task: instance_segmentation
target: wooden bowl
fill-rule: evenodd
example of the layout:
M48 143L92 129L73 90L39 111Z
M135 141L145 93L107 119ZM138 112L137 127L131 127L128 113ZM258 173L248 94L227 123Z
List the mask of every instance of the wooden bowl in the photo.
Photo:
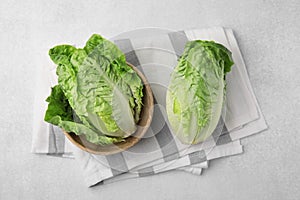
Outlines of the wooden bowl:
M138 75L141 79L144 85L143 92L144 93L143 100L143 107L140 115L140 119L137 125L137 130L130 136L126 138L124 142L121 142L110 145L105 145L105 146L94 144L86 140L85 135L79 135L79 136L74 133L70 132L64 132L67 138L75 145L81 149L85 151L93 154L104 155L108 155L118 153L123 151L133 146L143 137L150 125L152 120L154 104L152 91L148 82L142 73L135 67L132 64L128 63L127 64L136 71Z

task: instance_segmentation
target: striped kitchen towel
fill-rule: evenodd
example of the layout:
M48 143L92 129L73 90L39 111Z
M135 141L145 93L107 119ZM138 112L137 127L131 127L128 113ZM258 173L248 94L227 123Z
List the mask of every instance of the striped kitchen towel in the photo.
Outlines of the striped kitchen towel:
M238 139L261 131L267 128L266 124L251 87L243 60L233 33L230 29L216 28L175 32L171 31L163 32L151 29L144 30L147 34L135 34L141 30L117 36L112 39L126 55L127 61L138 67L146 76L152 88L156 102L151 127L144 138L136 145L127 151L118 154L107 156L92 155L72 147L59 128L50 125L43 122L43 115L47 105L43 101L50 92L50 85L56 82L55 77L49 75L49 70L41 70L41 80L37 92L32 151L38 153L69 157L75 152L78 161L84 168L85 179L88 186L94 185L100 182L104 183L129 178L149 175L173 169L179 169L197 174L201 174L201 169L207 167L207 161L216 158L241 153L242 149ZM197 39L214 40L224 45L232 51L235 64L227 77L227 92L226 111L222 118L226 125L221 124L211 137L201 144L190 146L184 145L177 141L170 130L166 116L164 99L166 90L172 70L176 65L178 56L180 56L187 41Z

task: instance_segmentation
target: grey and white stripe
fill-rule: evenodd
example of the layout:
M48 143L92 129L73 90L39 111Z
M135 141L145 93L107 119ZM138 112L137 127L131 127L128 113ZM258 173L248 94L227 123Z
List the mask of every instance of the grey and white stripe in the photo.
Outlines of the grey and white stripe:
M60 156L60 155L64 154L65 138L64 134L63 134L61 129L59 127L49 124L49 140L48 153L54 155Z
M128 168L126 162L122 153L119 153L115 154L106 156L106 158L111 169L113 176L115 176L125 172L128 172Z
M188 39L184 31L179 31L177 32L172 32L168 34L169 37L174 50L178 58L179 56L180 58L180 54L181 56L184 50L185 45L188 41Z
M128 62L139 69L142 70L141 66L140 68L140 63L138 58L135 52L130 39L121 39L119 40L115 40L114 42L120 49L124 53L126 57L126 61Z

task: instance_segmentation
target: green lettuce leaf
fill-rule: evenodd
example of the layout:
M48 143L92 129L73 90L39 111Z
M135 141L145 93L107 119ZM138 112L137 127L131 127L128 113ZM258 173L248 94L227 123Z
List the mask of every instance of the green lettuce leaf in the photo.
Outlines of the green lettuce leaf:
M166 107L169 121L173 131L183 143L191 144L195 144L205 140L209 136L210 136L216 127L220 118L224 99L225 97L225 74L230 71L233 64L230 51L223 46L212 41L204 41L199 40L188 42L182 55L179 60L178 64L172 74L166 98Z
M44 119L45 121L57 126L68 132L72 132L78 135L84 134L87 140L93 143L103 145L113 144L114 143L124 141L124 138L110 137L99 134L99 133L87 127L80 122L77 116L71 107L60 86L58 84L52 88L51 94L46 100L49 104Z
M133 69L127 65L125 56L119 48L111 42L94 33L86 43L85 47L82 49L67 45L60 45L50 49L49 56L57 66L58 83L68 102L73 111L75 111L81 123L89 130L93 130L99 135L105 135L120 138L125 138L135 132L142 107L143 89L143 85L141 79Z

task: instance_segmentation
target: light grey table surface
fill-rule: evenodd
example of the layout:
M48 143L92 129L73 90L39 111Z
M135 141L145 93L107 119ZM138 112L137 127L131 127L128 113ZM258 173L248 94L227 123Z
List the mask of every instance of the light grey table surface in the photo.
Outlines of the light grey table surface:
M0 107L0 199L170 199L300 199L300 158L299 153L300 105L300 1L265 1L261 0L243 1L238 0L228 1L218 1L140 0L114 1L110 0L92 1L67 0L43 1L32 0L18 1L5 0L0 2L0 92L1 96ZM47 59L47 49L57 44L84 41L93 33L99 33L107 37L132 29L151 26L178 30L216 26L221 26L234 29L237 38L248 69L249 76L255 92L269 126L269 130L242 140L245 154L213 161L201 177L177 171L90 188L84 186L82 172L74 160L35 155L30 153L35 79L35 70Z

